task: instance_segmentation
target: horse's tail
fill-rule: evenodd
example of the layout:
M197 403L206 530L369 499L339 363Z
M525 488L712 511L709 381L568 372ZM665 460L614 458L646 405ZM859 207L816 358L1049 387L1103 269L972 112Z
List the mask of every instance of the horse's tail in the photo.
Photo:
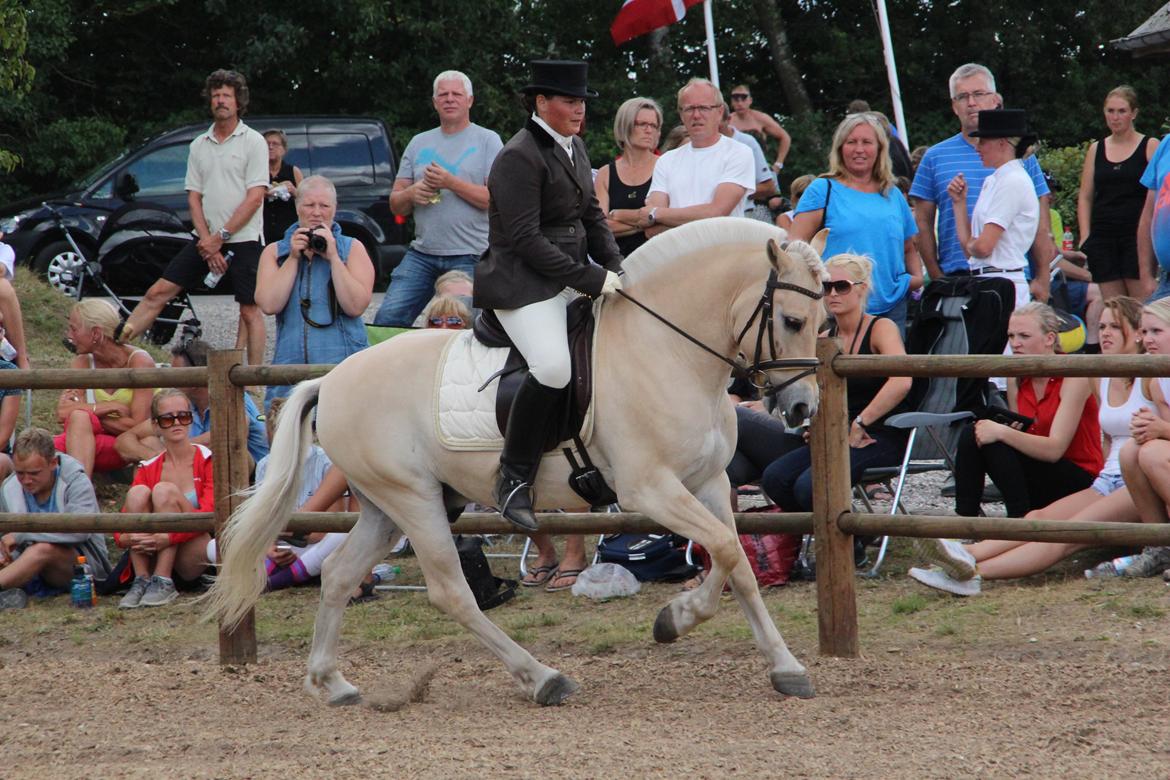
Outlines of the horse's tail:
M302 481L302 464L312 440L312 410L317 405L322 378L298 383L280 411L281 421L271 446L264 481L246 492L248 497L231 515L218 546L221 563L214 586L204 598L208 602L204 620L221 620L228 628L234 628L258 600L266 585L266 573L262 563L270 546L287 523L288 516L295 508Z

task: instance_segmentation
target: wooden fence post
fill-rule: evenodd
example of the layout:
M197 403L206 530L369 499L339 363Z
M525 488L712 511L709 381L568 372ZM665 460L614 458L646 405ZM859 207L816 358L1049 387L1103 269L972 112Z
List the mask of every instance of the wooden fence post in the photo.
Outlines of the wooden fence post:
M847 413L845 380L832 369L832 361L840 350L834 339L818 339L817 356L820 361L817 376L820 393L819 410L811 426L810 439L813 475L813 523L815 539L819 635L819 650L822 655L854 657L859 655L858 630L852 536L841 531L837 524L839 516L852 510L848 439L849 424Z
M217 350L209 353L208 386L212 410L211 425L211 448L214 454L213 461L215 485L215 525L219 560L224 556L222 533L229 517L242 500L237 494L248 486L249 458L247 447L248 427L244 403L245 388L231 384L229 374L232 368L243 363L244 353L240 350ZM221 622L219 634L220 664L231 664L254 663L257 659L254 610L250 610L233 630L226 630Z

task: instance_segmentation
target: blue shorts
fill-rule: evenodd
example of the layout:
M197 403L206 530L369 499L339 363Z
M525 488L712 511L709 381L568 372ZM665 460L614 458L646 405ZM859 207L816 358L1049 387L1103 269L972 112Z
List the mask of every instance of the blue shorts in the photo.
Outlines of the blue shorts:
M1103 496L1107 496L1121 488L1125 487L1125 483L1120 473L1108 473L1102 472L1096 478L1090 487L1099 493Z

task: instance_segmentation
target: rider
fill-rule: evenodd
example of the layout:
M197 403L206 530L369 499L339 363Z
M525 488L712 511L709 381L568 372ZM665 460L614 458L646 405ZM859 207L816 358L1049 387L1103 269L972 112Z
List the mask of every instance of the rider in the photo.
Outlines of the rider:
M586 62L545 60L532 62L532 83L523 89L531 117L495 158L489 177L489 247L477 266L473 304L478 308L493 309L505 331L527 362L530 372L516 393L505 434L496 494L501 515L528 532L538 529L532 503L532 491L546 436L546 424L571 377L566 330L566 305L581 293L594 297L619 290L620 254L594 193L590 161L579 135L585 116L585 99L598 96L588 88Z

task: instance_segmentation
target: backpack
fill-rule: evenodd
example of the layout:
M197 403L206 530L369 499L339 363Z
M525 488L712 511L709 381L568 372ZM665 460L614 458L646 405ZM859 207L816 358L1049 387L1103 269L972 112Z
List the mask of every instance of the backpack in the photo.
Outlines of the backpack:
M513 598L518 584L516 580L499 578L492 574L487 557L482 549L483 539L478 536L459 535L454 538L463 573L481 610L486 611L507 602Z
M599 543L597 549L599 561L618 564L629 570L640 581L663 581L670 582L686 580L698 572L699 568L686 562L685 547L686 541L673 534L640 534L622 533L607 535Z

